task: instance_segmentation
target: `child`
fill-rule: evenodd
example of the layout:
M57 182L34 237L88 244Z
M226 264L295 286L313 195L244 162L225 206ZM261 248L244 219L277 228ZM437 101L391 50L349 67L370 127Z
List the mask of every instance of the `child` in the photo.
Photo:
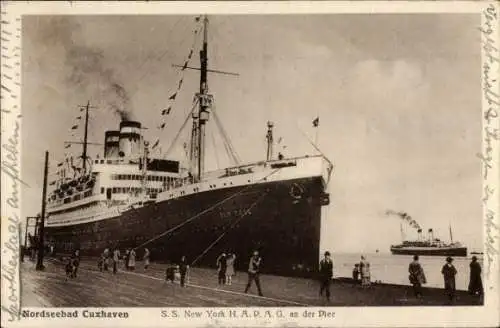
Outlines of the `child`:
M175 275L176 267L174 266L168 266L166 270L166 281L169 282L169 281L173 283L175 279Z
M352 274L353 279L355 284L357 284L359 281L359 265L360 264L356 263L353 269Z
M72 278L73 276L73 272L74 268L73 267L73 263L71 259L68 259L68 260L65 266L66 276L66 280L68 280L68 278Z

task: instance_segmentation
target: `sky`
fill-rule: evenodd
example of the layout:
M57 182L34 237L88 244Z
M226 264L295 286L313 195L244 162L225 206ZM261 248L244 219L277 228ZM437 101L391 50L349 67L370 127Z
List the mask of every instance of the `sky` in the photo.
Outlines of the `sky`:
M399 217L385 215L387 210L405 211L426 230L431 227L442 240L449 240L448 227L452 224L453 236L474 251L482 247L481 164L476 156L481 146L480 50L479 15L463 14L319 14L313 15L230 15L209 17L209 67L214 69L238 73L239 77L209 73L209 88L215 99L215 109L243 163L262 160L266 153L265 135L267 120L275 122L275 140L282 138L277 150L289 157L316 153L303 134L317 141L322 152L335 163L335 170L328 188L331 204L323 210L322 248L337 252L387 252L390 246L401 241ZM91 102L89 141L102 144L105 130L117 129L121 112L143 123L145 136L152 142L159 138L162 152L167 150L189 112L198 81L198 71L180 71L171 64L184 64L194 41L200 42L193 32L198 25L193 16L23 16L22 93L23 126L22 175L30 187L23 189L23 216L34 215L40 211L44 151L49 150L52 170L64 157L65 151L77 155L82 150L77 144L65 150L63 142L82 140L82 123L77 130L70 130L80 112L78 106ZM225 154L212 116L207 129L207 171L232 164ZM173 145L169 157L183 160L182 140ZM173 110L166 118L166 128L160 131L161 111L171 105ZM169 100L182 76L183 84L174 102ZM405 225L406 237L416 237L415 230ZM93 145L89 150L91 157L103 151ZM199 66L196 49L190 66ZM321 118L316 130L310 122L316 117ZM183 129L180 140L187 136L189 129Z

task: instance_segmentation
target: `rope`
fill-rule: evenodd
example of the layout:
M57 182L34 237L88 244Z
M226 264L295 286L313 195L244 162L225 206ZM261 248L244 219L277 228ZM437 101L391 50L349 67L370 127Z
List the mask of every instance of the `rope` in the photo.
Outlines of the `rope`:
M197 257L193 261L190 266L192 266L202 257L214 246L215 246L217 242L221 239L231 230L236 226L236 224L240 222L242 218L246 216L254 206L264 198L267 194L267 192L263 194L255 201L255 202L251 204L249 208L236 220L233 223L229 228L229 229L225 231L213 242Z
M234 198L245 191L252 187L254 185L248 185L235 193L204 210L184 221L178 225L172 228L167 230L159 235L150 239L143 243L132 249L138 249L164 236L180 228L199 217L208 212L228 201ZM275 173L282 168L278 168L262 178L255 182L259 182L264 180Z
M240 162L240 161L239 157L230 140L215 110L215 105L213 108L213 112L215 120L217 126L221 132L223 139L225 143L226 149L229 148L229 152L228 154L232 159L235 163L237 166Z
M195 101L192 108L189 112L184 121L181 127L177 133L169 147L165 153L165 158L168 156L173 147L177 141L181 133L190 119L191 115L196 107L198 100L195 100Z

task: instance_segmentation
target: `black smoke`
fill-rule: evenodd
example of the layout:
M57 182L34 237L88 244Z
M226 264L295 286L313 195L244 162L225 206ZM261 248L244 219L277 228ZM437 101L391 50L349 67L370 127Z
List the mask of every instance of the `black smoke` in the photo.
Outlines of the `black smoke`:
M405 212L399 212L392 210L387 210L386 213L386 215L393 215L397 216L401 219L406 222L412 227L416 229L417 229L417 231L422 229L421 227L416 220L415 220L409 215Z
M83 98L91 98L105 109L111 110L123 120L129 120L131 115L130 100L127 92L120 80L116 71L107 64L113 61L105 57L102 50L97 47L93 47L86 44L82 31L82 27L73 17L61 16L52 16L45 18L40 18L40 22L38 32L38 37L45 47L51 47L63 50L63 57L62 66L65 76L65 83L77 93L81 94Z

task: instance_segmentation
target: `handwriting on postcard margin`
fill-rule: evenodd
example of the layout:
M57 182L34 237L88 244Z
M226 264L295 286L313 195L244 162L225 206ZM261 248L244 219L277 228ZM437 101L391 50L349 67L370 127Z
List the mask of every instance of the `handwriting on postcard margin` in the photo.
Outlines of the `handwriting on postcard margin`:
M20 256L19 245L20 247L20 221L17 212L19 209L19 187L22 182L19 176L19 151L20 145L19 140L20 116L18 116L14 122L13 134L8 138L6 143L2 144L3 157L2 157L1 172L7 177L1 182L10 184L10 191L6 198L8 236L3 243L2 251L6 256L7 260L2 262L1 272L2 280L6 282L6 290L8 303L3 300L1 307L2 313L9 313L9 321L19 320L19 314L20 310L19 305L19 282L16 276L19 268Z
M483 203L486 208L486 236L485 240L486 270L486 276L489 278L491 271L491 266L494 260L494 255L498 254L497 244L499 227L495 222L496 214L494 210L489 207L490 196L495 195L495 188L488 182L488 175L494 164L494 151L493 142L500 140L500 134L499 130L496 126L498 115L498 108L500 104L500 98L498 91L495 87L498 81L492 75L498 71L498 66L500 62L499 51L494 32L498 25L498 13L495 5L489 4L483 12L484 21L482 25L479 29L482 35L482 47L484 59L482 70L483 75L482 82L483 99L485 100L486 110L484 114L484 148L483 153L478 155L482 162L483 166L483 178L486 184L484 191Z

